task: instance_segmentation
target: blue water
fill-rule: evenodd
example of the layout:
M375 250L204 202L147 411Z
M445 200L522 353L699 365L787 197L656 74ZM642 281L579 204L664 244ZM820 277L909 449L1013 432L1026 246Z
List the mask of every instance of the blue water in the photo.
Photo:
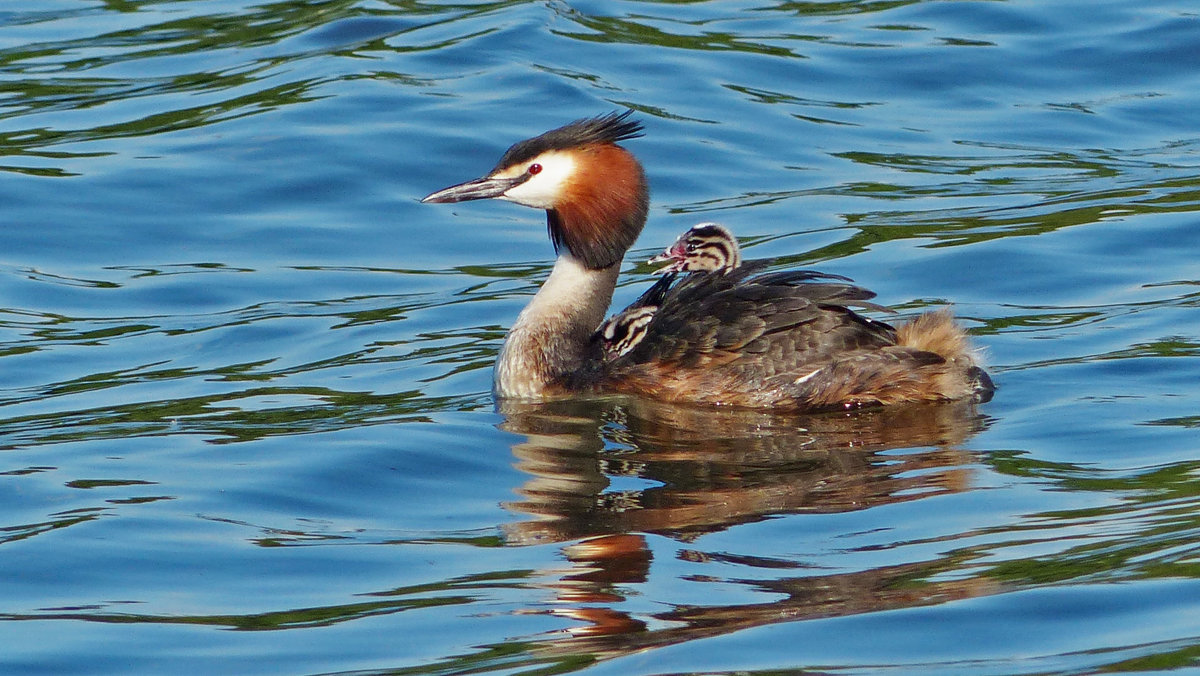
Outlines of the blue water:
M1185 0L946 2L497 2L42 0L4 3L0 18L0 542L0 671L7 673L638 673L1081 673L1200 667L1200 10ZM648 226L627 261L616 303L632 301L653 277L643 261L696 221L719 220L735 230L751 257L770 256L854 278L903 315L950 304L973 333L1000 388L992 402L805 417L682 409L636 402L496 408L490 370L505 331L553 264L541 214L508 204L419 205L423 194L484 173L510 143L578 118L631 107L647 134L627 144L644 162L655 200Z

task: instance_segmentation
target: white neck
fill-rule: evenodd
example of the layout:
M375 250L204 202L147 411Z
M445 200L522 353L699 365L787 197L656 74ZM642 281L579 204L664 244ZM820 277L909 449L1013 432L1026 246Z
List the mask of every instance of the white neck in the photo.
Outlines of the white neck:
M603 320L614 291L620 264L596 270L589 269L567 253L563 253L557 260L550 275L530 302L520 314L507 336L495 369L495 393L501 397L538 398L544 394L545 386L559 376L582 367L589 338Z

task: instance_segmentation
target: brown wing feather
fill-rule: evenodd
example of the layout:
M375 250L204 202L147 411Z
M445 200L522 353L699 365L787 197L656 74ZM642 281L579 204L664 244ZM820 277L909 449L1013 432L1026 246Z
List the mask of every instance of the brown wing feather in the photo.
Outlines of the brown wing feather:
M830 362L838 353L896 345L896 335L892 326L857 315L851 307L881 308L868 301L875 295L838 277L810 271L792 271L753 275L761 267L755 266L725 274L697 273L685 277L667 292L641 343L608 366L601 376L605 389L648 394L667 399L727 403L781 405L794 397L790 381Z
M994 387L984 371L975 365L964 333L947 311L927 313L897 329L854 312L854 307L887 311L869 301L875 295L841 277L804 270L761 274L762 265L727 273L696 273L685 276L668 289L657 286L661 305L646 329L646 337L626 354L607 361L599 358L599 342L584 366L557 384L565 391L593 390L643 395L664 401L813 410L972 397L985 402Z
M891 326L865 318L852 311L852 307L882 308L867 301L875 296L872 292L848 283L824 281L832 277L811 271L793 271L752 276L752 269L724 275L701 273L689 275L666 293L641 345L627 356L629 363L694 358L693 354L720 351L744 351L761 354L779 342L812 356L870 345L895 345L895 332ZM802 363L809 359L799 355L792 360Z

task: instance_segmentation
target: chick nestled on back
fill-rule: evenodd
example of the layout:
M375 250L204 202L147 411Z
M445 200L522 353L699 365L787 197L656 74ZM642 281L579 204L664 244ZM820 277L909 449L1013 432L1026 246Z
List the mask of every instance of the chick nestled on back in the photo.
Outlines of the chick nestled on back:
M604 359L611 360L628 353L644 338L648 327L658 309L658 303L678 272L727 272L741 265L740 248L736 239L728 229L716 223L703 223L692 227L661 253L649 259L649 263L671 262L660 270L665 276L625 310L607 319L597 330Z

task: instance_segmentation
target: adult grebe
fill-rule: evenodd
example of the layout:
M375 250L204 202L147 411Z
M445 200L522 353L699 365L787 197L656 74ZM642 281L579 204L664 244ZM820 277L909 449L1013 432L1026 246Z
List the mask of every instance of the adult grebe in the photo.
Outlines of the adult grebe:
M546 211L550 238L559 256L550 275L510 329L495 368L495 392L503 398L539 399L584 392L627 393L669 401L810 410L990 396L992 380L976 365L966 335L947 311L928 312L897 328L855 313L853 307L878 308L868 301L875 295L843 278L804 270L767 272L756 266L688 275L665 290L638 343L616 358L605 358L602 342L594 338L613 295L621 259L643 229L648 213L648 187L640 164L619 142L641 136L642 126L626 112L579 120L511 146L487 176L435 192L421 200L438 204L494 197Z

